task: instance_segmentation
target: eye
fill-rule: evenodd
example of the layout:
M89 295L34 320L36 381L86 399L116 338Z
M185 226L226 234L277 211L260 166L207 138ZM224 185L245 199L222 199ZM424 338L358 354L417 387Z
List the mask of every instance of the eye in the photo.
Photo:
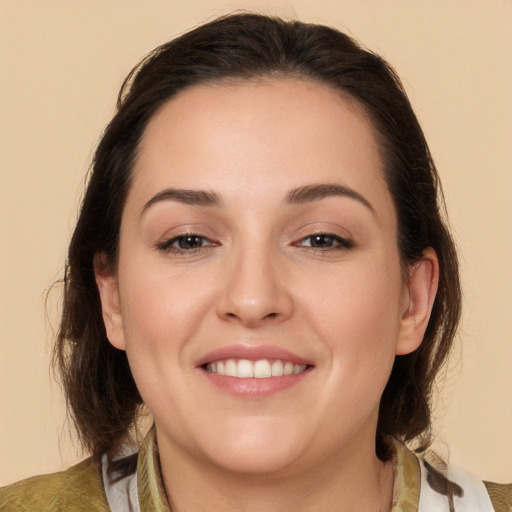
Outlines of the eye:
M184 250L196 249L203 246L206 242L206 238L196 235L187 235L181 236L175 238L172 245Z
M169 252L186 253L192 253L206 247L218 245L205 237L200 235L191 233L192 234L185 234L177 236L165 241L158 245L158 249Z
M314 249L322 249L326 250L333 249L331 250L340 249L347 249L353 247L353 243L345 238L333 234L325 233L317 233L306 237L299 241L298 245L302 247L310 247Z

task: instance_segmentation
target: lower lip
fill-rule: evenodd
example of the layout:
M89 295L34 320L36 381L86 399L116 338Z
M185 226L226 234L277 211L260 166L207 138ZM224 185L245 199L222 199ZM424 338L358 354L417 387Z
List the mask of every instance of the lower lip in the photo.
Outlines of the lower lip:
M277 377L261 378L243 378L221 375L200 368L200 370L212 384L229 394L237 397L246 398L263 398L290 388L302 381L305 377L311 373L312 368L309 368L302 372L297 374L285 375Z

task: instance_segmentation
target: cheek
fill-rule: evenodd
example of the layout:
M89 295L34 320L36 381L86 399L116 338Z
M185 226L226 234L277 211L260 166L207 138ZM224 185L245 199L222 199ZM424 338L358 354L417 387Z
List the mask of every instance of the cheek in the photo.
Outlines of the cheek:
M402 283L399 265L375 262L370 265L349 265L321 276L317 274L304 287L305 291L302 295L312 309L312 318L317 320L318 329L329 330L331 337L345 339L345 334L349 332L359 339L364 336L366 343L378 344L378 338L397 336L401 314Z
M309 307L308 318L328 349L332 375L354 390L360 389L362 393L373 392L377 400L386 383L394 361L396 344L399 338L401 322L401 300L403 288L399 265L379 263L362 267L349 267L337 273L333 273L309 287L308 300Z
M198 276L186 271L172 272L164 263L157 261L145 261L139 265L138 258L133 257L123 265L120 261L119 278L121 285L121 306L127 353L132 366L151 363L159 367L164 364L171 366L178 364L188 341L194 336L211 303L209 295L211 289L198 281Z
M145 265L147 271L141 272L132 266L120 269L120 282L123 283L121 308L123 316L123 326L126 343L126 351L132 373L144 402L155 417L160 418L168 414L176 415L176 403L179 403L183 388L182 373L187 366L183 364L190 340L194 338L207 308L205 297L197 293L197 287L188 280L177 281L156 265Z

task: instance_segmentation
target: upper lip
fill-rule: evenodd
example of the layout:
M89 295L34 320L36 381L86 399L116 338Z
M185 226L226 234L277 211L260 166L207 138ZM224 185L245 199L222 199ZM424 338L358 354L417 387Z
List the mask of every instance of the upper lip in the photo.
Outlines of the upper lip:
M297 355L285 349L276 346L268 345L253 345L235 344L215 349L200 357L194 364L199 367L211 362L228 359L245 359L254 361L264 359L277 360L281 360L301 365L312 365L311 361Z

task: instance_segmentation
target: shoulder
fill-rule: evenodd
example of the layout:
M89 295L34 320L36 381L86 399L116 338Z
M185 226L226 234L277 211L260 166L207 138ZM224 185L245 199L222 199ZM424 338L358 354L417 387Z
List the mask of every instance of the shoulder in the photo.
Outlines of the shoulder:
M512 483L506 484L502 484L491 482L484 481L484 484L490 497L491 501L496 512L512 512Z
M464 470L446 464L437 456L432 454L427 458L419 457L422 485L422 494L420 501L420 510L438 510L442 499L447 499L450 506L448 510L477 510L481 512L512 512L512 484L501 484L485 482ZM421 506L429 504L431 508Z
M484 481L459 468L447 464L433 452L421 453L413 452L398 440L393 440L393 459L395 478L394 498L395 504L393 512L404 511L419 512L462 510L484 512L512 512L512 484L500 484Z
M49 512L60 511L106 512L110 510L106 498L102 480L100 464L88 459L64 471L46 475L35 476L0 488L0 511L10 512L39 511Z

